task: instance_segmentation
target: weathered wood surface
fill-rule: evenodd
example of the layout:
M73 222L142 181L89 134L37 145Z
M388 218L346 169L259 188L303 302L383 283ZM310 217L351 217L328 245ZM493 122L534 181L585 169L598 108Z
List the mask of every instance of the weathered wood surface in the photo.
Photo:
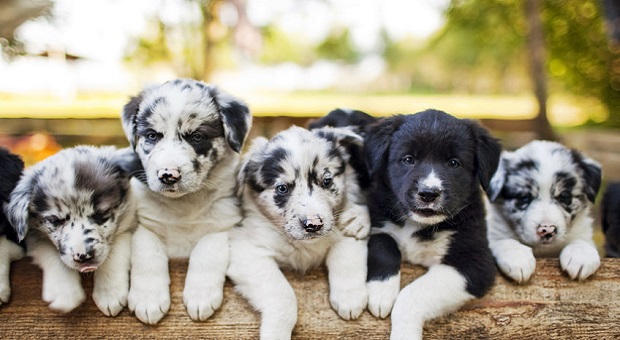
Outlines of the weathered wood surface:
M528 285L518 286L499 276L496 285L486 297L469 303L452 315L428 322L425 328L425 339L620 339L620 259L604 259L598 273L584 282L574 282L561 273L557 259L538 260L536 274ZM225 300L221 309L207 322L192 322L186 313L182 301L182 289L187 262L174 260L170 265L171 277L172 306L168 315L156 326L143 325L125 309L118 317L106 317L98 311L90 296L92 289L92 276L83 279L89 298L81 307L64 316L50 311L41 299L41 273L27 258L12 264L12 280L13 296L10 303L0 308L0 339L50 338L66 339L130 338L135 339L151 338L198 339L256 339L258 334L259 317L227 282L225 289ZM342 321L329 306L326 277L323 269L316 269L304 275L286 273L298 296L298 322L293 335L293 339L388 339L390 320L375 319L366 311L358 321ZM401 277L404 284L424 273L422 268L406 266Z

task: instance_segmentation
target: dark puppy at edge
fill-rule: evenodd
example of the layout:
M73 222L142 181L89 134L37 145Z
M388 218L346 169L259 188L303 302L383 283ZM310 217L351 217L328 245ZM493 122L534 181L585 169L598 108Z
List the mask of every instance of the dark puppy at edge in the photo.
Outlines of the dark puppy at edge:
M485 210L483 196L498 165L501 149L500 143L476 122L457 118L438 110L428 110L417 114L393 116L367 127L364 151L372 180L368 200L372 229L369 242L368 273L369 310L374 316L385 318L392 310L392 339L421 339L424 321L455 311L468 301L484 295L495 282L496 268L486 237ZM400 260L428 267L428 272L400 290Z
M7 219L3 211L3 207L8 201L9 195L15 187L21 176L24 166L24 164L20 157L11 153L6 149L0 147L0 249L0 305L8 302L11 294L10 283L10 263L21 258L24 253L22 248L17 243L17 236L13 228Z
M620 257L620 182L615 182L607 185L602 201L601 207L601 220L603 233L605 234L605 252L607 257Z

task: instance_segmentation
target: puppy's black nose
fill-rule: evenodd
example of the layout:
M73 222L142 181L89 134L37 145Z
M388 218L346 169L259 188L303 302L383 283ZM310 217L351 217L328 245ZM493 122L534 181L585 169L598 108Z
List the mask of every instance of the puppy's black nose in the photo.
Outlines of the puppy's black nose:
M83 263L88 261L92 259L93 257L93 253L91 250L90 252L82 253L77 253L73 254L73 260L78 263Z
M322 218L318 215L314 215L312 216L308 216L305 218L301 218L301 222L304 228L307 232L318 232L323 227L323 223Z
M162 183L167 185L171 185L177 182L181 178L181 174L179 170L175 168L163 168L165 169L160 169L157 174L158 178Z
M440 196L441 190L440 190L436 188L422 188L418 193L418 195L423 202L429 203L434 201Z

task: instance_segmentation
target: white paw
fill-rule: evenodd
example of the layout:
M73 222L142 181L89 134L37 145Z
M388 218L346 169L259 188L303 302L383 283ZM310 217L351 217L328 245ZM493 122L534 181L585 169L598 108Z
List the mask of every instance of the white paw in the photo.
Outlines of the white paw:
M167 313L170 307L170 296L169 287L156 284L151 285L131 286L128 296L128 304L129 308L141 322L153 325L159 322Z
M112 282L112 280L101 283L98 281L95 282L95 286L93 290L93 300L101 312L107 316L117 316L127 304L128 297L129 283L125 281Z
M85 301L86 297L80 282L74 282L70 280L63 282L59 280L55 282L43 282L43 300L48 303L51 309L63 313L67 313L78 307L81 303Z
M362 284L357 287L346 287L336 288L332 287L330 290L330 302L332 307L338 314L342 318L346 320L352 320L358 318L366 307L368 300L368 296L365 284Z
M513 245L507 245L496 257L497 264L502 272L509 277L519 283L523 283L527 282L535 271L536 260L530 247L520 244L515 244Z
M585 242L575 242L566 246L562 251L560 255L560 263L563 270L567 272L572 279L584 280L594 273L600 265L600 258L598 253L594 246Z
M400 276L394 276L385 281L370 281L367 283L368 299L368 311L374 316L378 318L385 318L389 316L391 312L400 290Z
M204 287L196 286L192 287L186 286L183 293L183 301L189 315L192 320L200 321L204 321L210 317L221 305L223 300L223 287Z
M357 239L363 239L367 238L370 232L370 227L371 225L368 210L365 206L353 204L346 209L342 213L340 217L341 224L343 227L343 234L346 236L353 237Z
M11 294L11 290L10 285L4 282L0 282L0 306L4 304L9 302Z

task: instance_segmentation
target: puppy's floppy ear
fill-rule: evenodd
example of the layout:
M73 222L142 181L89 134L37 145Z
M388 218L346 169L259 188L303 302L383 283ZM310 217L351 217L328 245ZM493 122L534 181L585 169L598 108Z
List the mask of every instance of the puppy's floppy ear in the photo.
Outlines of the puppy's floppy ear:
M215 89L212 93L220 111L220 116L222 120L225 135L230 146L235 152L239 153L251 127L252 119L249 109L244 102L222 91Z
M476 173L483 190L488 191L489 189L491 179L498 168L502 147L498 140L491 135L488 130L475 121L470 121L470 125L473 133L476 139L477 145L476 155L475 159Z
M269 141L263 137L257 137L253 140L250 148L244 156L241 162L240 161L236 170L236 193L238 197L241 197L245 183L247 179L249 169L249 165L253 158L265 148Z
M579 167L583 172L582 176L586 185L584 189L588 200L594 203L597 194L600 188L602 179L602 169L599 163L589 158L585 157L576 150L571 150L573 159L575 160Z
M128 177L134 174L143 170L143 167L139 157L136 153L130 146L126 148L120 149L115 151L113 160L119 167L124 174Z
M342 155L347 162L351 156L350 154L350 147L357 147L357 150L363 146L364 141L362 137L353 130L353 127L334 127L324 126L326 127L317 128L311 131L314 136L325 139L346 150Z
M368 125L364 145L364 154L368 170L371 177L378 171L382 164L385 164L387 153L389 147L392 134L399 128L403 121L403 116L394 116L392 117L382 119L375 123Z
M506 179L506 174L505 167L508 160L502 156L506 154L503 152L497 169L490 181L489 187L486 191L489 198L491 202L495 201L501 192L504 186Z
M130 98L129 102L124 106L121 116L122 121L122 125L127 138L132 148L135 149L137 141L137 137L136 128L137 128L136 121L139 110L139 106L143 99L143 93L141 93L136 96Z
M36 180L33 176L37 173L31 174L23 176L9 197L9 201L4 207L4 212L9 222L17 233L18 239L21 242L26 236L28 229L29 208L30 206L33 190Z

